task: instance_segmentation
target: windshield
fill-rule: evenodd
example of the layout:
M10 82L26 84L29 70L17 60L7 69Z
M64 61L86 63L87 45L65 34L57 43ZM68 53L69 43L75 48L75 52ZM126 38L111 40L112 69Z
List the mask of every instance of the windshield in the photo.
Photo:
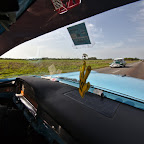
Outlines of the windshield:
M110 74L123 75L127 75L138 78L144 79L144 75L134 75L129 72L133 69L138 70L138 64L140 68L144 66L143 62L144 56L144 1L140 1L110 10L100 14L94 16L63 27L34 39L24 43L14 48L1 56L0 63L0 78L5 78L16 77L22 75L48 75L78 71L83 63L83 59L85 59L87 65L90 65L92 69L97 72ZM78 43L77 46L73 39L80 36L77 34L71 34L69 30L71 26L72 27L84 23L87 32L82 36L88 39L85 44ZM125 68L111 69L109 66L115 58L120 58L118 57L124 58L126 64ZM119 63L123 60L115 60L114 63Z
M116 59L118 60L114 60L113 63L117 63L118 64L123 63L123 60L121 59Z
M120 64L122 62L120 60L116 60L112 63Z

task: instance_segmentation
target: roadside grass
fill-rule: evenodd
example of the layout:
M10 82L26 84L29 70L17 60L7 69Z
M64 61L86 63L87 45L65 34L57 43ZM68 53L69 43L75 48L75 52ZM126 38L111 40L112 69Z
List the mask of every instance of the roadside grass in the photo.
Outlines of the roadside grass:
M48 67L52 65L52 64L55 66L56 70L62 70L62 73L70 72L79 71L79 70L83 63L83 60L66 60L62 59L56 60L15 60L17 59L11 60L1 59L0 62L0 79L7 78L16 77L22 75L48 75L49 73ZM96 69L106 67L108 67L112 60L86 60L87 67L89 65L93 68L91 69ZM135 62L133 61L125 61L128 63Z

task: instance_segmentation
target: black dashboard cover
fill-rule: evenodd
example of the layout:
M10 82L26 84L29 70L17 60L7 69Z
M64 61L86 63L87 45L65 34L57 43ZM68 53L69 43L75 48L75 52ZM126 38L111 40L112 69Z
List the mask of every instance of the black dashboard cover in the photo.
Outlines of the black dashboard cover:
M81 101L77 100L78 99L73 97L78 96L78 89L68 85L58 82L54 82L49 80L33 77L21 77L19 78L25 81L34 89L35 93L36 100L38 104L38 110L43 111L49 115L79 143L94 144L106 144L104 143L111 144L126 144L130 143L133 144L137 143L142 144L144 140L143 134L144 126L143 121L144 123L144 113L143 111L127 105L120 103L107 99L109 102L104 103L114 106L109 108L118 108L113 112L115 112L112 117L109 117L93 108L92 108ZM100 100L103 104L103 100L97 98L98 103L100 104ZM91 96L93 94L87 93L87 95ZM97 95L94 96L98 97Z

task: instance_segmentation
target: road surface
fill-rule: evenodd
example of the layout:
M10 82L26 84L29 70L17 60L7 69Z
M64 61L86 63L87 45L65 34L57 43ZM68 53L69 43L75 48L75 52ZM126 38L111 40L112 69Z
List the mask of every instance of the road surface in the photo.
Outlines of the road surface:
M100 73L112 74L119 75L124 75L137 78L142 79L144 79L144 62L140 61L139 62L131 63L132 64L127 64L126 67L122 68L113 68L107 67L99 69L96 69L94 70Z

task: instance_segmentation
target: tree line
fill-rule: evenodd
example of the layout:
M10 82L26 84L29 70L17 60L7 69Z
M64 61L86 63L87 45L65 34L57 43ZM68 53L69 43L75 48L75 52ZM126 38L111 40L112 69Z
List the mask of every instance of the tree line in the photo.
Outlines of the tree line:
M89 57L75 58L52 58L44 57L42 58L38 58L24 59L20 59L6 58L0 58L0 60L79 60L83 59L90 60L102 60L104 59L100 59L96 57ZM139 60L141 59L134 57L136 58L124 58L124 60L135 61L135 60ZM111 58L107 58L104 60L114 60Z

